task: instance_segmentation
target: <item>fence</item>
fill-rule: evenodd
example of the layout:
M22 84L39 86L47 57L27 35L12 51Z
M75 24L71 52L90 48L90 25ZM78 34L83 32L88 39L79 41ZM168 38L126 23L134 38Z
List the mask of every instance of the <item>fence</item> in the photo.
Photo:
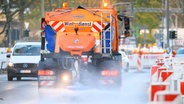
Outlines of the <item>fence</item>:
M143 65L141 67L144 68L151 68L151 66L155 64L156 60L160 57L162 57L166 54L162 53L144 53L140 56L137 52L137 54L128 55L130 68L137 68L138 65L140 67L138 64L139 64L137 60L141 61L140 62L140 65Z
M150 87L149 92L149 104L184 104L184 72L183 68L184 66L184 62L183 58L177 58L170 56L169 57L160 59L159 60L157 64L151 67ZM160 63L164 63L162 65L158 64ZM156 84L156 88L155 86Z

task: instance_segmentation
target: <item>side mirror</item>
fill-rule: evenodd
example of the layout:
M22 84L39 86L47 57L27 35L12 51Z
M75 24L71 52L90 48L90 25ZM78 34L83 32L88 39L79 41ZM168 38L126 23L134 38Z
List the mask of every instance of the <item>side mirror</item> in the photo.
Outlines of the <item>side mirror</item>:
M11 58L9 57L12 55L8 54L6 56L7 58Z
M117 15L117 17L119 21L123 21L123 17L125 16L122 15Z

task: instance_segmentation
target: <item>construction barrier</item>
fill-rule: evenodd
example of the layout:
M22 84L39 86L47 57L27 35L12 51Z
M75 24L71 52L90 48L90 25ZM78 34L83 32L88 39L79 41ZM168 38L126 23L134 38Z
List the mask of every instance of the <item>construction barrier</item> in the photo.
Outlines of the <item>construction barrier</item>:
M137 70L140 71L142 70L142 54L138 54L137 65Z
M182 95L184 95L184 81L181 81L180 84L180 90Z
M156 102L158 104L182 104L181 101L180 93L173 92L167 91L160 91L156 93L155 96L154 102Z
M150 87L151 87L150 90L150 94L149 98L150 96L150 101L154 101L155 97L154 99L156 93L159 91L163 91L169 88L169 84L167 83L152 83Z
M7 61L8 63L7 59L6 54L7 56L7 48L0 48L0 70L5 69L7 65Z
M180 90L181 94L182 104L184 104L184 80L180 82Z
M154 66L156 59L157 61L157 58L161 57L165 54L153 54L155 53L151 54L152 53L148 54L144 54L142 55L142 59L143 67L146 68L150 68L153 64Z
M161 76L161 72L165 70L167 70L167 68L165 67L161 67L157 69L158 73L157 77L158 79L159 80Z
M128 55L129 63L129 68L133 69L137 68L136 64L137 65L138 54L131 54L133 55Z
M150 102L148 103L155 104L184 104L184 69L183 71L184 63L182 60L179 60L171 56L172 57L168 57L158 58L155 63L155 64L152 65L150 74L151 76L150 84L149 99Z
M159 81L164 82L170 82L172 78L173 72L174 71L164 70L163 71L162 70L159 78Z
M135 53L137 54L128 55L129 61L130 62L129 65L130 68L138 68L136 69L141 70L143 68L151 68L152 66L153 65L154 65L156 60L160 57L162 57L166 54L162 53L143 53L139 54L141 53Z
M151 83L156 82L157 82L158 78L157 75L158 77L158 71L156 70L162 66L156 65L155 65L151 67L151 82L150 80Z

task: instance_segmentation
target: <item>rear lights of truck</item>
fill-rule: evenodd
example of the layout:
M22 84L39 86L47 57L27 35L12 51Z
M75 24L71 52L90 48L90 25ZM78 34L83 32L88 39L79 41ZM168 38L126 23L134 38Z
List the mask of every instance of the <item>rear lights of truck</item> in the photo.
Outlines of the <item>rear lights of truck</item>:
M83 55L81 56L81 60L83 63L87 63L88 62L88 58L87 55Z
M51 70L38 70L38 76L48 76L55 75L55 72Z
M118 70L105 70L101 71L101 73L102 76L108 76L106 77L111 76L118 76L119 72Z

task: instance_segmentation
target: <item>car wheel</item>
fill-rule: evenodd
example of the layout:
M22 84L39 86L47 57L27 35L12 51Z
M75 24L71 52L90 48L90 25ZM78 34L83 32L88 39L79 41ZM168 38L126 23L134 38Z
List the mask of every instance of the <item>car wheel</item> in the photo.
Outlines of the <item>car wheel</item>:
M13 77L8 75L8 81L12 81L13 79Z
M20 81L21 79L21 77L17 77L17 80Z

